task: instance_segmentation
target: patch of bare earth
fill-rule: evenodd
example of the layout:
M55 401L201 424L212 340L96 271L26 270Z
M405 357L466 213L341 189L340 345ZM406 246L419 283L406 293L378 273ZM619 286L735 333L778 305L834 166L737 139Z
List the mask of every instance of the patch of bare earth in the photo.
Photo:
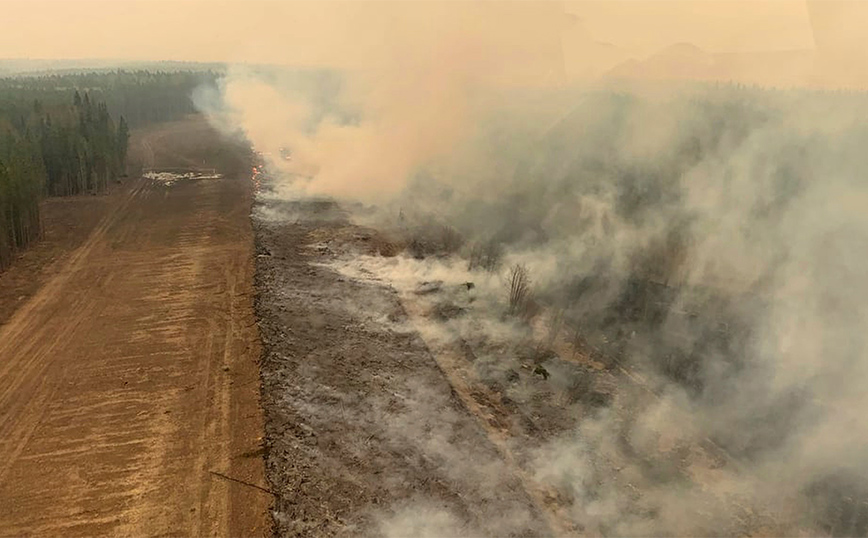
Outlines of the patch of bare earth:
M44 230L44 237L25 251L21 252L11 267L0 273L0 326L7 322L16 310L38 291L41 286L57 271L57 265L71 252L82 244L111 208L130 190L131 182L110 185L108 193L94 196L90 195L46 199L40 206Z
M251 186L246 178L237 176L205 181L183 180L168 186L144 179L131 179L108 196L49 201L46 221L48 241L27 254L0 281L5 319L0 334L0 535L98 536L215 535L268 535L271 529L267 514L272 497L265 486L261 453L262 422L258 402L260 352L252 306L253 251L250 221ZM179 152L187 139L219 142L203 121L173 124L160 138ZM36 276L32 286L20 275L29 269ZM23 297L10 305L7 297Z

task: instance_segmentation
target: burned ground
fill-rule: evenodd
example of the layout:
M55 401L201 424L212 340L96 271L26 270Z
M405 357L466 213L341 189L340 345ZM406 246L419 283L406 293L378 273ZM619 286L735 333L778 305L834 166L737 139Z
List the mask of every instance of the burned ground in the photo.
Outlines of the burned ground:
M407 287L384 276L376 265L394 259L381 253L386 240L375 231L349 223L348 215L331 202L268 202L255 210L257 249L257 311L265 352L262 367L267 446L266 471L277 498L274 515L279 536L460 534L465 535L569 535L584 533L662 532L670 522L657 523L658 499L636 486L651 489L665 485L696 487L697 476L727 464L727 456L710 441L697 442L655 433L652 438L637 438L636 410L655 406L658 398L640 376L599 352L595 355L572 341L573 334L557 333L517 316L509 316L505 286L503 337L494 336L482 324L487 313L475 298L476 285L469 281L422 280ZM717 516L730 502L710 495L700 502L713 515L684 524L685 533L746 532L759 521L750 514L730 513L728 519ZM565 452L557 447L563 438L580 433L583 420L593 423L598 415L608 417L610 445L592 432ZM591 516L597 504L616 502L624 526L612 526L608 516ZM392 263L422 263L412 251ZM590 463L582 478L569 477Z
M346 228L346 221L316 219L333 208L311 204L295 205L298 217L286 224L257 220L257 309L265 352L262 367L267 446L266 453L267 475L277 496L275 517L279 536L312 536L435 533L448 532L444 526L433 528L425 518L402 522L402 508L411 503L422 503L432 510L458 514L457 528L470 535L481 531L506 536L551 534L519 481L503 463L473 416L465 409L422 340L412 328L396 293L385 286L352 280L321 264L335 254L317 247L315 237ZM369 240L359 228L356 241L363 245Z
M794 533L820 525L834 535L862 525L861 497L844 492L840 503L828 491L838 483L818 484L805 503L801 492L789 492L783 506L772 506L737 485L753 456L776 443L775 432L788 427L786 400L777 414L756 417L771 427L748 428L743 435L709 436L689 420L690 398L710 397L697 378L684 377L697 356L729 353L734 368L748 334L738 323L740 302L718 303L706 292L630 280L596 321L577 331L568 313L545 307L528 317L510 313L508 279L479 268L469 272L465 259L438 252L421 257L406 237L353 224L348 213L329 200L279 202L265 192L254 212L257 242L257 311L264 343L263 384L267 440L267 474L277 498L274 515L278 535L540 535L617 534L761 535ZM685 348L684 363L659 351L679 349L678 332L654 311L676 309L684 310L685 321L722 329ZM618 346L638 346L653 334L664 340L649 347L648 361L627 360ZM687 400L661 388L679 386ZM768 431L765 439L747 434Z

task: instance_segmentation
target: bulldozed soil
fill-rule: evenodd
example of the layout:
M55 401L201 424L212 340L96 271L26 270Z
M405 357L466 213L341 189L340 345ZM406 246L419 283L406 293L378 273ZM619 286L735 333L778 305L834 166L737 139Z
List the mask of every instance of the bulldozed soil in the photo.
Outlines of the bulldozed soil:
M202 119L192 119L139 132L132 142L131 157L152 166L176 166L176 155L186 155L191 162L202 162L202 147L224 158L211 166L226 171L224 179L178 181L169 186L142 178L127 178L107 195L47 201L46 206L47 241L24 254L0 280L0 493L0 535L88 536L105 535L270 535L268 511L272 498L263 478L259 400L259 348L252 301L253 264L252 233L248 217L252 190L248 177L237 175L224 163L244 160L243 152L221 141Z

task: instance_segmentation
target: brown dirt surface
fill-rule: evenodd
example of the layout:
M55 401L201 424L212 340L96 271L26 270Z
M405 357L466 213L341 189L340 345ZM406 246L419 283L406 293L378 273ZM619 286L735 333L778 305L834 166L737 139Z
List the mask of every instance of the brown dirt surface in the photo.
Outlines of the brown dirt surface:
M0 535L126 536L187 535L270 535L268 508L272 499L263 476L258 363L260 352L252 305L253 251L249 213L252 186L244 177L229 175L219 180L183 180L168 186L144 179L128 179L109 195L48 201L46 214L47 240L20 259L0 281L1 316L0 345ZM191 148L193 159L222 170L244 162L243 151L222 142L203 120L193 119L141 132L133 141L132 156L148 154L152 166L175 166L174 160ZM162 148L173 148L164 161Z
M129 185L110 185L108 193L96 196L86 195L47 199L41 203L41 212L44 229L43 239L20 254L11 267L0 273L0 326L6 323L15 311L43 286L57 270L57 263L62 263L66 255L81 245L105 216L109 210L125 196Z
M216 169L228 176L248 176L252 166L249 147L241 143L226 140L211 128L203 116L194 115L182 120L149 126L133 132L130 142L127 169L136 174L142 169L157 168Z

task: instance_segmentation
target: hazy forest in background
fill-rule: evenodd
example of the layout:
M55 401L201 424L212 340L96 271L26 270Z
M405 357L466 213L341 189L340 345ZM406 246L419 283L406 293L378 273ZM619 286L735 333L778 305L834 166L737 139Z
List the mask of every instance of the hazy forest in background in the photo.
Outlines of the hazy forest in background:
M63 196L104 192L108 184L124 174L130 127L179 119L195 111L190 96L195 87L216 77L213 73L185 71L169 72L129 71L112 71L11 77L0 79L0 269L7 267L17 253L42 235L39 202L45 196Z

